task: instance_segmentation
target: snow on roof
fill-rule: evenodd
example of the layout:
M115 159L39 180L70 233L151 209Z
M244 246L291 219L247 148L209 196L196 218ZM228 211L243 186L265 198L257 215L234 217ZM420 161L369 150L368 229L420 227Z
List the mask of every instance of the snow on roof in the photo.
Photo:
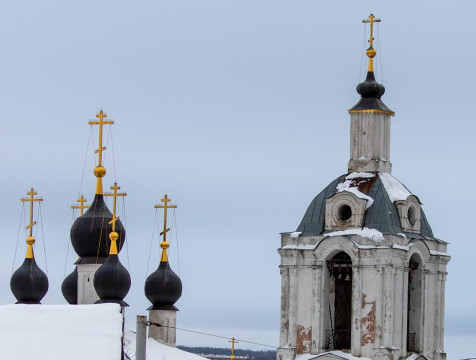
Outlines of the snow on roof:
M146 343L146 358L149 360L164 360L162 359L171 360L206 360L204 357L181 350L175 347L168 346L161 343L151 338L147 338ZM131 359L135 359L136 333L129 330L125 330L125 352Z
M379 173L379 176L386 191L389 197L392 202L399 201L403 201L407 199L411 194L406 187L390 174L386 173Z
M359 183L356 183L356 179L360 179L364 178L366 179L375 177L375 174L367 173L352 173L347 175L344 182L337 184L336 189L338 193L345 191L349 192L353 194L357 197L361 199L367 200L366 209L373 205L374 199L367 195L361 192L358 187Z
M324 234L327 236L335 236L354 235L358 235L365 238L368 238L376 242L380 242L384 240L384 238L383 234L379 231L375 229L365 228L354 228L356 229L351 229L340 231L336 231Z
M119 360L121 356L121 342L123 318L118 304L85 305L22 305L0 305L0 325L1 353L3 359L68 360Z

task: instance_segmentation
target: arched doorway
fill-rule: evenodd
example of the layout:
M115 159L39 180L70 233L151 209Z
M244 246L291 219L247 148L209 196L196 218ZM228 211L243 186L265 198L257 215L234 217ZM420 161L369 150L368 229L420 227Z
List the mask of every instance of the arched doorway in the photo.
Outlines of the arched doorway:
M409 264L408 287L407 334L407 352L413 352L418 353L420 350L420 339L421 317L422 313L421 309L422 301L422 274L423 268L421 259L417 254L413 254L410 259Z
M326 321L327 327L325 334L325 348L331 350L347 350L351 349L351 328L352 306L352 262L350 257L344 252L340 252L327 261L328 274L329 276L328 282L329 286L326 287L328 300L326 309L327 317Z

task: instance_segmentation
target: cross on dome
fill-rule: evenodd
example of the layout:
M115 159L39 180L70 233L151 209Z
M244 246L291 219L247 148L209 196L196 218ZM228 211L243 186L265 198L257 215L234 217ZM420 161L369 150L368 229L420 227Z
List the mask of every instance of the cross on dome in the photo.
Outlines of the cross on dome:
M82 194L81 197L76 201L81 205L73 205L72 204L71 209L80 209L80 216L82 216L84 211L84 209L86 209L90 207L89 205L84 205L85 202L87 202L87 198L86 200Z
M168 205L167 203L171 201L167 196L165 193L164 199L163 197L160 201L164 203L164 205L155 205L154 208L163 208L164 210L164 223L163 227L164 229L160 234L160 236L163 236L163 240L161 244L161 248L163 249L162 254L161 261L165 262L169 261L168 260L166 249L170 246L166 240L166 233L171 230L169 229L171 228L167 228L167 209L173 209L177 208L177 205Z
M26 258L34 258L32 245L35 243L35 239L32 234L33 226L36 225L36 221L33 221L33 203L36 202L41 202L44 200L41 198L34 198L35 195L37 195L37 191L36 193L33 187L32 187L30 191L26 194L30 196L27 198L21 198L22 203L23 202L29 202L30 204L30 220L29 225L27 225L25 229L29 231L29 235L26 239L27 246L28 244Z

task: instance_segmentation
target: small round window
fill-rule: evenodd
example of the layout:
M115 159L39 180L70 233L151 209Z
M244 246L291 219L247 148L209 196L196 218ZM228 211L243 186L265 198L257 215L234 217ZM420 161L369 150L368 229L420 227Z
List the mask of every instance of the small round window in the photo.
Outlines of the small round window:
M407 213L407 217L408 221L412 227L415 225L416 221L416 216L414 207L409 207Z
M344 221L346 221L350 219L352 215L352 210L350 206L345 204L341 206L340 205L338 212L338 216L339 220Z

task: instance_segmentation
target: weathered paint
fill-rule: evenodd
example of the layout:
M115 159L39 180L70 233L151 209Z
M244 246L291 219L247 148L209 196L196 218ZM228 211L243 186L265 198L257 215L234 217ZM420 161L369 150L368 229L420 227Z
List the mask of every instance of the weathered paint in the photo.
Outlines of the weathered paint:
M367 302L366 299L367 295L362 293L362 308L363 312L367 309L367 315L362 317L361 322L362 327L361 340L361 346L364 346L370 343L374 344L375 340L375 332L376 324L375 320L376 302L374 301Z
M312 331L311 327L306 328L300 325L299 324L297 328L296 349L296 353L299 354L310 353L311 349L312 340Z

